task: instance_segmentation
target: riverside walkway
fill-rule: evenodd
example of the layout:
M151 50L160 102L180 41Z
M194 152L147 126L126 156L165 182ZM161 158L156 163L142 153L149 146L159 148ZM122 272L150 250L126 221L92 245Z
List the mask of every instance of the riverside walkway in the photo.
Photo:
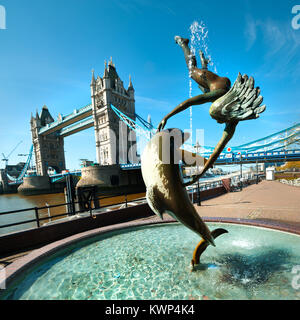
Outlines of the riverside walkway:
M231 192L203 202L201 207L196 207L201 217L213 217L236 218L279 222L300 228L300 187L283 184L278 181L265 181L265 180L256 185L256 184L246 187L240 192Z

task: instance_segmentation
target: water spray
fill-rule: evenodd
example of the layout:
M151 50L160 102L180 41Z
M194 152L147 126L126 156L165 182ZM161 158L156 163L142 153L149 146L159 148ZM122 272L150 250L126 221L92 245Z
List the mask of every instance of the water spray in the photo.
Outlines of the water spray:
M206 25L201 20L200 24L198 21L194 21L190 26L189 28L190 32L190 46L191 54L192 56L196 56L196 52L198 51L199 52L201 47L205 55L208 59L210 61L209 64L213 68L215 73L217 73L217 70L215 65L213 64L211 56L209 53L208 44L208 31ZM189 96L191 99L192 95L192 82L191 75L192 59L189 59L189 79L190 77L189 84ZM190 126L191 136L190 138L193 143L192 133L193 135L193 126L192 124L193 110L191 105L190 110Z

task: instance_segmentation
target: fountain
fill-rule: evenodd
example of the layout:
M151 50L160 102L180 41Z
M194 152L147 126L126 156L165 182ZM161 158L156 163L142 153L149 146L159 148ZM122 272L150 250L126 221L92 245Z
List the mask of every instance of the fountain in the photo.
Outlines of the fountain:
M232 223L207 223L210 228L224 228L230 232L219 238L216 248L209 246L202 256L200 265L195 268L194 272L190 272L191 245L198 243L198 236L179 223L165 223L161 224L121 227L113 231L96 234L79 241L69 240L59 250L47 257L47 247L38 252L42 258L10 283L7 290L3 291L1 299L66 300L119 300L162 299L166 300L249 299L300 299L300 293L293 284L295 274L291 273L295 265L299 265L300 257L300 236L277 230Z
M198 68L197 60L193 48L189 47L190 40L179 36L175 36L175 42L181 47L190 76L198 85L203 94L192 97L184 101L177 106L161 120L156 134L149 142L141 158L141 165L142 173L147 190L146 195L147 201L152 210L162 219L165 212L199 235L203 239L195 249L192 261L193 266L200 263L200 257L209 244L215 246L214 239L220 235L224 234L227 230L218 230L210 231L197 213L187 193L186 187L191 185L198 181L215 162L233 136L235 132L239 122L258 118L265 111L266 106L262 104L263 98L260 94L260 88L254 86L254 78L239 74L234 84L231 88L231 81L226 77L221 77L207 69L210 61L206 58L204 52L200 50L201 68ZM163 130L170 118L195 105L200 105L208 102L212 103L209 113L218 123L225 124L225 128L222 136L208 160L180 148L187 139L182 132L177 133L178 129ZM194 175L190 182L184 182L180 173L179 161L182 161L185 165L194 166L202 162L204 166L200 174ZM189 160L194 157L194 162ZM205 27L201 27L202 33Z
M176 42L182 47L191 76L199 85L204 94L196 97L190 97L161 120L157 133L149 142L142 158L142 171L147 189L147 202L152 209L160 218L166 212L174 218L163 222L154 219L147 222L130 222L119 225L106 227L73 236L35 251L11 266L7 275L7 288L0 296L1 300L20 299L50 300L71 299L77 300L126 299L160 299L204 300L213 299L300 299L300 293L296 290L294 269L300 262L300 233L286 232L266 225L262 226L250 226L248 221L234 220L225 222L221 220L208 222L199 217L188 197L185 187L197 181L215 161L233 135L239 122L257 118L265 109L259 89L254 87L254 78L239 75L232 88L228 78L222 78L207 70L208 61L205 57L205 51L201 53L201 69L197 68L196 59L189 49L187 39L176 37ZM160 141L173 130L163 130L169 118L187 108L204 102L213 102L210 112L211 116L220 123L225 123L224 133L211 156L208 160L195 156L195 161L204 161L203 171L186 183L180 180L179 164L174 161L175 154L191 157L190 153L180 149L182 141L187 139L180 130L178 135L181 139L180 143L173 142L168 144L168 148L161 148ZM167 163L162 161L159 150L165 151L173 160ZM193 266L192 271L190 264L193 253ZM204 238L199 244L199 235ZM190 247L197 247L194 251Z

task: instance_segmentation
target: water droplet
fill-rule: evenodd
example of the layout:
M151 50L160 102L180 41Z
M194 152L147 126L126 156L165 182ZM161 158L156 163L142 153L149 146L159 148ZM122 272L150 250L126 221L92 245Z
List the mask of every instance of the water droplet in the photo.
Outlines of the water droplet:
M208 269L218 269L219 267L217 265L213 264L209 264L208 267Z

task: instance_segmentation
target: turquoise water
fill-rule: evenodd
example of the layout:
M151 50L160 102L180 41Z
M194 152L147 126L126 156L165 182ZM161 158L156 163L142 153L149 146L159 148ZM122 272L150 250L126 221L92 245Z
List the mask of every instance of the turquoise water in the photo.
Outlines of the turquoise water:
M300 291L293 288L292 282L295 276L292 272L293 267L300 264L300 237L295 235L262 228L229 224L208 223L211 230L220 227L230 231L216 240L217 247L208 247L201 259L201 263L193 273L190 264L194 248L200 240L198 236L180 224L157 225L117 231L82 241L59 252L32 268L3 293L2 299L28 299L43 300L78 299L82 300L95 299L195 299L300 299Z

